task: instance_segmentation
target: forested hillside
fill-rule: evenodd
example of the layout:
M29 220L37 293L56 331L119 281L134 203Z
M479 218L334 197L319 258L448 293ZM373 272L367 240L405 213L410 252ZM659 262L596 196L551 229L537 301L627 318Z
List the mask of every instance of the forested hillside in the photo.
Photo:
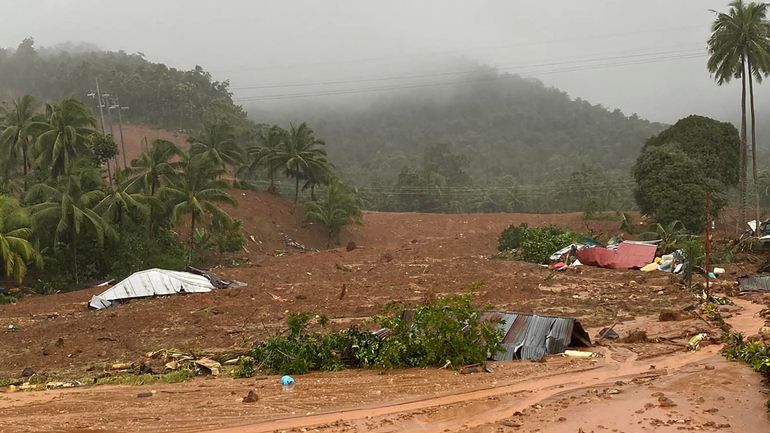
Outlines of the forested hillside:
M546 87L538 81L507 75L496 78L493 72L480 72L474 83L426 89L413 93L383 99L366 111L319 115L316 131L328 142L331 158L358 179L396 175L402 166L418 159L429 144L448 143L452 151L469 157L468 173L474 178L486 180L505 175L524 180L542 180L566 174L583 166L625 171L630 168L645 140L661 131L663 126L599 106L580 99L572 100L561 90Z
M571 97L560 90L546 87L539 81L480 69L477 74L463 83L428 87L376 98L375 102L365 108L305 110L302 115L327 142L330 158L349 179L368 193L370 206L381 209L454 211L459 210L503 211L508 210L565 210L633 206L628 187L630 169L645 141L662 130L665 126ZM287 122L293 118L291 112L275 121Z
M96 101L86 97L94 91L97 77L102 91L111 95L106 105L131 107L123 112L123 119L171 129L193 129L224 120L234 129L241 151L260 143L260 125L275 123L283 129L306 121L328 148L329 160L347 183L358 186L370 208L386 210L457 211L546 211L620 209L632 207L630 168L645 140L661 131L664 126L581 100L536 81L478 66L478 72L457 83L445 83L361 98L351 104L337 104L335 99L325 100L323 109L313 109L312 100L300 100L281 111L248 107L252 121L247 121L243 109L234 104L228 81L216 81L200 67L186 72L145 60L141 53L103 52L90 47L36 48L32 39L25 40L15 49L0 49L0 102L26 93L46 102L72 95L84 100L96 112ZM265 174L248 170L248 180L265 180ZM282 185L287 190L295 185Z
M101 90L110 94L109 103L129 107L123 114L126 119L138 122L145 122L171 129L189 128L199 125L206 111L213 106L229 110L235 110L228 87L230 83L213 81L210 74L199 67L189 71L178 70L159 63L151 63L140 54L100 51L94 47L65 47L53 49L35 48L33 39L29 38L21 42L16 49L0 49L0 100L29 94L41 100L52 101L68 96L85 99L86 95L95 91L95 80L99 78ZM97 105L92 98L92 109Z

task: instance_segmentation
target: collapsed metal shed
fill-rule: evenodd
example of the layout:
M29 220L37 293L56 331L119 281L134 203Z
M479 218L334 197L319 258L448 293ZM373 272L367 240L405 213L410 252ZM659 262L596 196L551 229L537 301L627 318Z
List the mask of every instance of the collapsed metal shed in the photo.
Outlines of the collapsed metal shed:
M93 296L89 302L89 306L96 309L108 308L123 300L163 295L171 295L179 293L202 293L212 291L215 287L208 277L191 273L153 268L135 273L98 295Z
M498 328L503 331L502 343L504 350L491 356L492 359L500 361L517 359L532 360L541 360L545 355L562 353L569 347L586 347L591 345L590 337L578 320L571 318L499 311L490 311L482 314L481 320L498 322Z

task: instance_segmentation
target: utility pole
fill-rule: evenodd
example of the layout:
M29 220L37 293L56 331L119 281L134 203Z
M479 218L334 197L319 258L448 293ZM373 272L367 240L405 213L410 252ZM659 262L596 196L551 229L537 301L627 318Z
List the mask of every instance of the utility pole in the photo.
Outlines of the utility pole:
M121 142L121 149L123 157L124 165L124 169L127 168L127 159L125 147L124 138L122 127L122 111L130 109L128 107L124 107L120 105L118 96L116 95L114 99L114 104L109 108L111 109L113 108L118 110L119 133Z
M705 288L707 299L710 294L710 281L711 249L712 231L711 202L711 191L706 191L706 218L705 239L704 246L705 254L704 260L706 280ZM694 258L690 258L691 261Z
M93 93L89 94L90 97L96 96L96 100L100 115L100 124L103 135L106 135L105 127L105 123L103 109L104 105L102 100L102 96L99 85L98 78L95 79L96 89L96 93L94 96ZM110 164L109 161L106 161L107 170L108 174L108 178L110 186L112 186L113 182Z

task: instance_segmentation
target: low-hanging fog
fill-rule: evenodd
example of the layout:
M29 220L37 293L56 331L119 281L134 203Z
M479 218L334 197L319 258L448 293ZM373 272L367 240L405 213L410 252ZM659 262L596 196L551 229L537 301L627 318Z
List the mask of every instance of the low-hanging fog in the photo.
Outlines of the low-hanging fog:
M738 118L739 90L736 84L718 87L705 69L706 56L705 43L714 14L709 9L726 10L728 1L706 0L648 1L598 0L544 2L514 1L363 1L359 0L291 1L240 1L208 2L175 0L122 2L90 0L44 1L33 2L4 1L4 23L0 32L0 46L15 47L24 37L33 36L38 46L53 46L65 42L94 44L104 49L143 53L149 59L185 69L200 64L219 80L229 79L237 102L249 109L252 115L306 109L318 104L329 107L369 100L400 90L424 87L441 88L443 82L461 83L473 64L488 65L502 71L534 77L583 99L655 121L670 122L694 112L732 121ZM760 104L770 93L763 84L758 90Z

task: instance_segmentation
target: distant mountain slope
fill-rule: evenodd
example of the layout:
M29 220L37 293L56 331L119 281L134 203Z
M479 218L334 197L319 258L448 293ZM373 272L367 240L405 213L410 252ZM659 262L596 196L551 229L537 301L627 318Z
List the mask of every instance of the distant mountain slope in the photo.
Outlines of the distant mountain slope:
M119 97L119 104L129 108L123 115L124 119L171 129L197 128L204 116L212 107L227 112L239 112L239 108L234 105L228 87L230 83L213 81L211 75L199 67L186 71L178 70L159 63L152 63L139 54L100 51L91 46L78 49L67 47L48 49L35 47L33 39L27 38L15 49L0 49L0 100L27 94L44 101L56 100L66 96L72 96L88 101L87 95L95 90L95 80L99 79L102 92ZM113 105L116 101L110 97L108 105ZM91 107L95 110L96 102L91 99Z
M417 166L425 147L437 143L448 143L452 151L469 157L469 175L478 181L509 175L524 183L555 177L566 177L573 171L588 167L600 171L618 171L626 175L646 139L660 132L666 125L651 122L578 99L572 100L565 92L544 86L540 81L481 70L471 83L425 88L379 99L368 108L321 112L311 117L311 124L327 142L331 158L342 171L362 185L377 179L391 179L406 165Z

